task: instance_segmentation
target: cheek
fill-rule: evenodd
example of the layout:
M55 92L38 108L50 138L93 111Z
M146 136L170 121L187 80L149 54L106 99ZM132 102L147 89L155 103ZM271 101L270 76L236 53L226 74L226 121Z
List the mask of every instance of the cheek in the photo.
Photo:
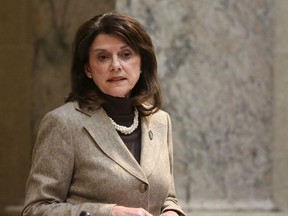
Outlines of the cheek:
M135 72L135 70L139 70L140 72L141 68L141 61L140 57L135 57L134 59L127 63L127 66L134 70Z
M94 79L93 79L95 84L99 87L101 87L102 84L103 86L103 82L104 84L106 79L105 76L102 74L98 74L100 73L94 75Z
M107 67L103 66L102 66L97 65L96 67L95 65L92 69L92 71L91 71L95 78L99 79L100 80L104 78L108 73L107 71Z

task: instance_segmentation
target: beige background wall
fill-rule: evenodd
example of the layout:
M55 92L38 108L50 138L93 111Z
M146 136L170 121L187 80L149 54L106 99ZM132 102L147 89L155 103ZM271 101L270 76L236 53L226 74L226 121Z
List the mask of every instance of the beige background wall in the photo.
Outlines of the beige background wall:
M0 215L7 216L17 212L17 208L22 205L24 196L24 187L30 164L30 160L35 132L41 118L45 112L57 106L63 102L63 98L67 93L69 88L67 80L69 76L69 47L77 26L85 19L101 12L112 10L116 7L115 1L97 0L76 1L78 0L62 1L49 0L45 1L31 0L26 1L16 0L1 1L0 14L0 91L1 100L0 107L1 120L0 125L0 132L1 136L0 147ZM274 57L270 63L272 67L272 108L273 112L271 124L273 142L270 149L272 166L272 180L269 186L272 190L274 202L279 212L269 212L263 213L249 212L245 215L288 215L288 187L288 177L286 173L288 162L288 114L287 110L288 104L288 64L288 16L286 12L288 8L288 1L284 0L254 0L261 6L266 2L274 4L272 13L274 21L272 25L274 41L273 45ZM196 212L190 215L213 216L219 215L224 216L233 215L237 213L217 213L211 212ZM148 13L152 11L143 10L148 5L146 1L138 1L143 3L143 7L135 8L134 13L140 12ZM143 22L151 22L152 16L142 15L148 19ZM160 41L162 34L155 38L156 46ZM181 42L174 41L175 48L182 46ZM165 57L160 52L160 67ZM156 27L152 25L149 28L160 34ZM165 7L166 2L161 0L159 5ZM195 6L200 1L195 0ZM163 82L165 76L160 78ZM249 0L244 2L249 5ZM229 0L226 2L234 2L233 0ZM244 215L241 211L238 215ZM197 187L195 183L191 185ZM209 3L209 0L203 3ZM183 3L188 1L179 1Z

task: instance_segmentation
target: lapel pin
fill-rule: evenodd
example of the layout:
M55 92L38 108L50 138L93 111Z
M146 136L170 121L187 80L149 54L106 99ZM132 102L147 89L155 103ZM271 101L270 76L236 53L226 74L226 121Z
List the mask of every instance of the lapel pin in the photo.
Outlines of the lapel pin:
M148 133L150 140L154 139L153 138L153 133L150 129Z

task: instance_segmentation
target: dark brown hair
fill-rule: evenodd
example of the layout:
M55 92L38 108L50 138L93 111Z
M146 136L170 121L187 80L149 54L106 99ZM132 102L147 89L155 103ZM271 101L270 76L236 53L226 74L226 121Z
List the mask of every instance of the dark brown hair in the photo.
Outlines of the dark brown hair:
M98 35L102 33L115 35L120 37L140 55L141 59L141 70L142 72L138 81L132 90L131 96L134 106L136 106L142 115L148 115L155 112L161 108L162 104L162 98L159 84L157 78L157 62L152 42L150 37L139 22L132 17L114 12L108 13L96 16L81 25L77 31L73 46L73 55L71 71L72 90L66 100L66 102L78 100L80 106L90 109L94 109L100 106L105 101L102 93L94 82L85 75L84 66L88 63L90 46Z

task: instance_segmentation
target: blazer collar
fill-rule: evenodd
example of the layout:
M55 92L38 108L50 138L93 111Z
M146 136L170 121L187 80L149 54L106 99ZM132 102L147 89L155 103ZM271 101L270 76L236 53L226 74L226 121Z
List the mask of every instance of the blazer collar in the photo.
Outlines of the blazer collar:
M105 111L101 108L94 110L87 110L79 108L78 102L74 102L74 105L77 110L91 117L84 123L84 127L95 141L96 143L103 152L127 171L139 179L147 183L149 183L147 179L152 173L156 165L157 159L160 153L160 146L161 142L159 134L163 134L165 129L164 125L151 116L141 118L141 151L140 166L139 164L130 152L114 128L109 119Z

